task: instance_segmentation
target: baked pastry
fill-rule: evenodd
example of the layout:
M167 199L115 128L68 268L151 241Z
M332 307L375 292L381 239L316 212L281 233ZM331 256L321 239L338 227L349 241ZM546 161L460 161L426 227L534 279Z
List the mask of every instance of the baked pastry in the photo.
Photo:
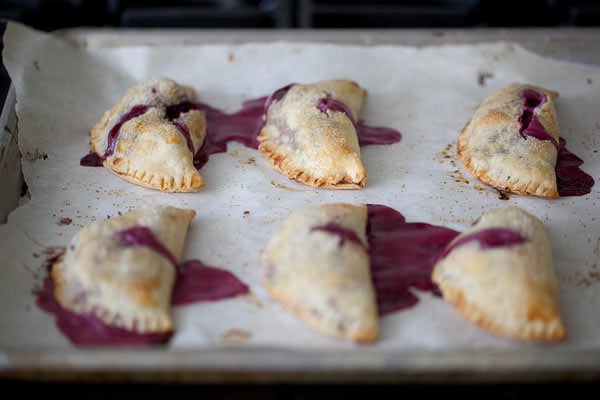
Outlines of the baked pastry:
M490 94L480 105L462 131L457 141L457 155L467 169L481 181L503 191L520 194L554 198L559 197L555 171L559 142L559 129L553 100L558 97L558 93L550 90L526 84L512 83Z
M92 315L108 326L133 331L140 334L173 332L174 326L170 315L172 290L176 277L177 263L182 253L188 227L195 215L195 211L167 206L156 206L151 208L140 208L105 220L97 221L79 231L72 239L63 257L51 266L51 278L55 288L54 295L57 302L65 309L79 315Z
M263 263L262 283L272 297L316 331L358 342L371 342L378 338L378 316L375 292L371 281L366 227L368 214L366 205L352 205L336 203L310 207L291 213L275 232L267 246L262 253Z
M195 93L191 87L183 86L163 76L142 82L126 91L121 99L111 108L107 110L91 130L90 141L92 152L96 153L106 168L117 175L129 181L142 186L169 192L193 192L203 187L204 183L193 161L194 155L203 144L206 134L206 118L204 112L193 108Z
M354 189L364 187L367 173L361 160L359 142L356 127L356 122L367 92L356 83L345 79L323 81L312 84L293 84L277 91L268 99L265 108L265 124L258 134L259 150L270 162L274 168L290 178L309 186L339 189Z
M459 235L448 244L433 270L432 279L439 287L445 300L451 304L469 321L494 333L516 339L553 342L564 340L566 333L559 305L553 257L548 237L540 220L517 207L507 207L494 210L485 214L469 229Z

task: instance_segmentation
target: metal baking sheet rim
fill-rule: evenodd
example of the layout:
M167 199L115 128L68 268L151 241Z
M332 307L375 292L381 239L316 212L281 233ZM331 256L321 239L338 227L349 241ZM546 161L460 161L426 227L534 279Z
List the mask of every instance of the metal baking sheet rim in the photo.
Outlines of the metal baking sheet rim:
M71 352L34 352L10 354L0 353L0 376L13 379L47 381L71 379L101 382L147 382L186 383L352 383L418 382L441 383L498 383L588 382L597 381L600 376L600 355L597 351L559 352L546 352L541 347L530 352L504 351L419 351L396 353L373 352L363 349L339 352L300 351L276 349L247 349L223 348L203 351L177 351L116 349L86 350L75 350Z
M366 348L354 347L347 351L300 351L268 348L256 349L229 347L207 350L165 351L161 349L104 349L88 350L74 349L68 352L37 349L25 352L21 351L0 350L0 378L43 381L76 380L103 382L248 383L304 383L327 382L355 383L392 382L450 382L454 383L493 382L588 382L600 380L600 350L591 349L547 351L547 345L534 344L529 351L498 351L463 349L448 351L373 352ZM14 87L10 86L0 119L0 186L3 190L0 199L0 223L4 223L9 213L18 206L21 193L22 179L17 141L17 120L15 112L16 97Z

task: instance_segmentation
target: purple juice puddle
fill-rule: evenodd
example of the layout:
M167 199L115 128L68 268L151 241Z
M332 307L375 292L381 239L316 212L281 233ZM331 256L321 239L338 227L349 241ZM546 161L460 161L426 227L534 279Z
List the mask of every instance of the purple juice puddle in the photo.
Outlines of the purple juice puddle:
M188 304L199 301L213 301L225 299L248 293L250 288L230 272L225 270L208 266L198 260L191 260L178 265L178 278L174 287L171 303L176 306Z
M566 140L560 137L558 155L555 170L557 182L558 192L560 196L580 196L590 193L594 183L594 178L578 168L583 164L583 160L571 152L566 147Z
M421 223L407 223L403 215L395 210L383 205L367 204L368 220L367 231L372 278L376 293L378 308L380 315L411 307L418 302L418 298L409 289L414 288L440 295L439 290L430 278L436 261L448 243L460 233L444 227Z
M197 301L219 300L249 292L247 286L236 277L228 271L208 266L198 260L192 260L177 264L176 259L170 251L156 239L150 229L141 226L137 226L118 232L117 234L121 243L126 246L146 246L167 258L176 269L177 275L172 294L172 305L188 304Z
M523 107L519 119L520 127L519 132L522 137L526 139L527 136L533 137L538 139L551 141L558 151L559 146L555 138L548 134L540 123L535 113L535 111L547 101L547 95L530 89L525 89L521 95L523 102Z
M228 298L247 293L249 288L230 272L216 268L207 266L198 260L191 260L178 265L174 256L164 245L157 240L149 228L141 226L135 226L115 233L122 246L143 246L148 247L167 258L177 272L172 294L171 304L175 306L200 301L214 301ZM36 304L42 309L55 315L55 321L60 331L75 344L84 346L107 345L146 345L164 343L170 339L172 333L156 334L142 334L107 325L93 314L75 314L62 307L55 299L52 279L48 275L44 281L44 289L37 294Z
M346 242L357 244L364 247L364 245L354 230L342 226L333 222L329 222L329 223L311 228L311 231L321 231L337 236L339 240L339 247L343 247Z
M535 110L547 101L547 95L530 89L525 89L521 96L523 103L523 108L519 118L520 128L519 132L524 139L528 136L534 137L540 140L549 140L556 147L558 154L555 169L559 196L580 196L591 192L591 189L594 184L594 179L579 168L584 163L579 157L572 153L565 147L566 141L560 137L558 142L550 135L543 128L535 114Z
M108 326L96 316L89 314L76 314L69 311L62 307L56 300L54 296L54 286L49 276L44 279L44 286L37 296L36 303L41 309L55 316L55 322L60 331L73 343L77 345L84 346L122 345L129 346L143 346L166 343L170 338L172 334L168 333L160 334L156 333L142 334L115 327Z
M232 114L228 114L207 104L199 102L194 104L194 108L204 111L207 119L207 134L203 145L194 157L194 164L197 169L202 168L208 161L210 155L227 152L227 142L236 141L251 149L258 149L258 144L257 136L264 125L266 113L273 102L281 100L295 83L291 83L281 88L269 95L245 101L240 110Z
M401 133L391 128L383 127L369 126L356 122L349 108L344 103L330 97L330 95L328 95L319 99L317 103L316 108L323 113L327 114L329 110L341 112L347 116L355 127L359 141L359 146L372 145L384 145L396 143L401 140Z
M195 103L195 107L205 112L207 120L207 131L204 143L194 157L194 165L198 169L205 165L208 160L210 155L218 153L224 153L227 149L227 143L230 141L236 141L249 148L258 149L257 135L264 123L262 118L267 97L262 97L244 102L241 109L233 114L227 114L207 104L201 103Z
M501 247L508 247L526 242L528 240L518 232L510 229L500 228L488 228L462 237L446 248L440 256L440 259L445 257L456 248L472 242L478 242L481 249L491 249Z
M103 166L103 160L98 154L94 152L91 152L84 156L80 159L80 165L86 167L99 167Z
M356 127L360 146L373 145L385 145L397 143L401 140L401 133L391 128L385 127L363 125L359 123Z

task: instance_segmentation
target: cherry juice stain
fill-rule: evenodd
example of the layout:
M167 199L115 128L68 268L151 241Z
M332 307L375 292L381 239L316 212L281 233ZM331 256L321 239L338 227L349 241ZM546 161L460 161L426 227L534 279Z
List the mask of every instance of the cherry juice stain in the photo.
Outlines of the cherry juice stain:
M559 138L559 147L557 161L555 171L559 196L565 197L568 196L581 196L590 193L595 182L593 177L583 171L579 167L583 164L583 160L571 152L566 147L566 142L564 138Z
M276 90L270 95L245 101L240 110L232 114L226 113L206 103L198 102L185 102L165 107L165 119L172 121L178 118L180 114L193 109L204 111L207 121L207 129L205 141L201 147L194 155L194 164L197 169L201 169L206 163L211 155L226 152L228 143L232 141L238 142L249 148L258 149L257 135L264 125L266 113L273 102L281 100L295 84L292 83ZM391 128L370 126L356 123L344 104L331 98L328 107L335 111L344 112L352 121L356 128L360 145L371 145L375 144L384 145L399 142L401 138L401 133ZM151 108L146 105L135 105L112 127L109 133L107 150L101 155L90 153L80 159L80 165L92 167L102 166L105 159L113 154L115 146L121 127L128 121L141 115ZM181 121L175 124L185 137L189 148L191 143L187 127Z
M165 343L169 341L172 333L158 333L144 334L106 325L103 321L91 314L76 314L62 307L55 298L54 293L54 286L51 278L49 276L44 279L44 285L42 290L38 294L36 300L37 306L48 313L54 314L55 318L55 322L60 331L74 344L80 346L96 346L111 345L134 346L145 346Z
M560 197L573 196L581 196L590 193L591 189L594 184L594 179L579 168L583 164L583 160L571 152L566 147L566 140L560 137L558 142L549 134L548 134L540 123L536 115L536 110L544 104L547 100L547 95L531 89L527 89L522 92L521 97L523 105L519 119L520 126L519 131L520 135L524 138L529 136L541 140L550 140L557 150L558 154L555 169L558 193Z
M229 298L248 293L248 287L233 274L228 271L206 265L199 260L191 260L177 264L174 256L152 233L147 227L135 226L114 234L123 247L140 246L148 247L165 257L176 269L176 278L172 293L171 304L175 306L189 304L200 301L216 301ZM80 346L93 346L114 345L141 346L167 343L173 332L143 334L107 325L96 316L89 314L76 314L66 309L55 299L53 282L49 275L44 281L43 289L37 295L36 304L45 311L55 315L55 322L60 331L73 343Z
M367 204L368 216L367 232L372 278L376 293L379 314L386 314L411 307L418 302L418 298L409 289L414 288L440 295L439 290L430 278L435 264L449 242L460 233L451 229L419 222L408 223L403 215L397 211L385 205Z

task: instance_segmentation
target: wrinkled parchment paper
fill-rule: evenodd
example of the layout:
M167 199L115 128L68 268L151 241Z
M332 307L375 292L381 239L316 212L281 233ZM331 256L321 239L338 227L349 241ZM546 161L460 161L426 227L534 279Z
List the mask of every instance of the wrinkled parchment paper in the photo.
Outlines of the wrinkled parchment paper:
M600 224L600 68L546 59L508 42L415 48L391 45L365 46L281 42L229 45L152 46L80 49L54 36L9 22L4 39L4 62L16 89L19 139L24 177L30 193L0 229L0 348L6 351L25 349L52 350L74 349L54 325L53 316L36 308L33 291L40 286L45 262L82 227L90 223L144 205L165 204L196 209L197 215L191 225L183 259L198 258L210 265L231 270L252 289L250 295L217 302L205 302L172 308L177 331L166 349L206 349L233 346L296 349L331 349L352 351L357 345L313 332L271 300L259 283L259 253L279 223L292 211L310 205L333 202L380 203L397 209L411 222L419 221L464 230L485 211L509 205L520 206L543 220L553 246L562 307L569 336L567 342L549 346L548 350L600 348L600 261L599 250ZM200 100L230 113L240 109L242 101L262 96L290 82L307 83L330 78L351 78L369 91L361 116L366 124L393 127L403 134L400 144L362 147L362 156L369 174L363 190L339 191L314 189L291 181L274 171L257 151L230 142L227 153L213 155L201 171L207 187L194 194L167 194L133 185L100 168L79 167L79 159L88 152L89 129L130 86L159 74L196 88ZM561 134L567 141L567 147L585 161L583 169L597 180L590 195L553 200L515 196L502 201L496 191L479 183L455 158L454 142L480 101L493 90L513 81L535 84L560 92L557 108ZM367 349L401 352L406 349L443 350L528 348L536 345L499 338L468 323L440 298L416 291L421 301L413 308L382 317L381 340Z

